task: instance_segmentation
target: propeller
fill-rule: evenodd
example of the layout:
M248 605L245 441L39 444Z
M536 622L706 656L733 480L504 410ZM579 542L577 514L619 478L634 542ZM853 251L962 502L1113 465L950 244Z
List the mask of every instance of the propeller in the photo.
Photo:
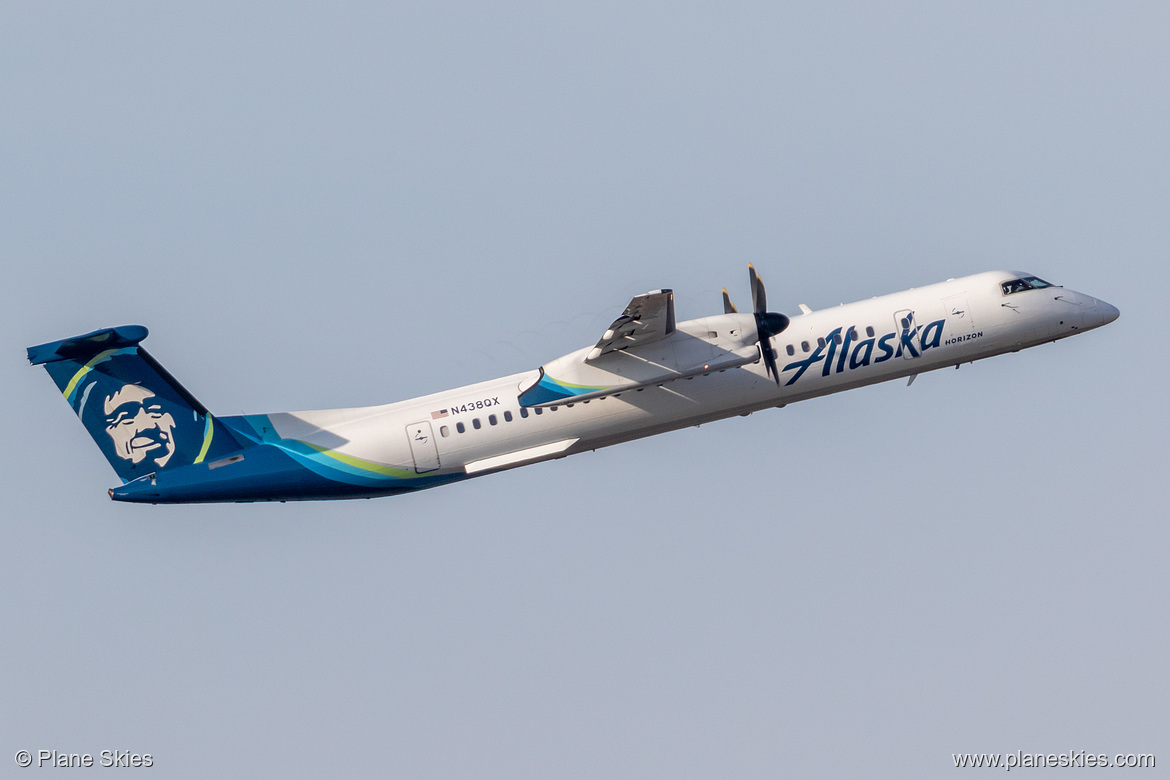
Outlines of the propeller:
M780 376L776 361L777 354L771 345L771 339L786 329L791 321L784 314L766 311L766 294L764 284L752 265L749 263L749 278L751 289L754 316L761 353L768 375L775 379L776 384L780 385ZM725 288L723 292L724 312L729 314L737 312Z

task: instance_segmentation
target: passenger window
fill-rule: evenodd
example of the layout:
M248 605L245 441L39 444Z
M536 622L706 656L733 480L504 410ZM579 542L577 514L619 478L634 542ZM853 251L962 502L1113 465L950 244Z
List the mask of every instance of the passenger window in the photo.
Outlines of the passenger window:
M553 406L549 408L551 412L554 412L558 410L560 408L557 406Z
M808 353L810 350L810 346L808 341L801 341L801 347L803 352Z
M461 422L456 423L456 431L461 434L465 432L465 425Z
M786 348L786 351L789 356L793 356L795 354L795 350L793 345L792 344L788 344Z
M497 425L498 421L496 415L493 414L488 417L489 424L493 426Z
M536 415L541 415L543 411L543 407L536 407L534 410Z
M866 331L867 337L871 337L870 338L874 337L875 333L874 328L871 326L867 326Z
M504 413L504 419L506 422L510 422L513 420L513 416L510 411L506 410Z
M838 345L842 344L842 338L840 334L838 333L833 336L834 343Z
M520 410L520 414L521 418L525 418L525 420L528 416L528 411L527 407L521 407Z
M478 430L482 427L479 418L473 418L472 423L474 429Z
M823 349L826 345L826 341L823 337L819 337L818 340L818 347Z
M849 330L847 335L850 340L858 340L858 335L856 331L852 326Z
M441 425L440 428L440 435L445 438L449 436L449 429L447 425Z

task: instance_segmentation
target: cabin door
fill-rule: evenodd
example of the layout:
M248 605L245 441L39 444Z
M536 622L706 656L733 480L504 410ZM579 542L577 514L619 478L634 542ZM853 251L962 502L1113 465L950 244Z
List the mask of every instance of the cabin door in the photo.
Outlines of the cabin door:
M973 316L968 305L966 294L961 294L946 298L942 301L946 320L947 338L961 338L975 332L976 328Z
M407 426L406 430L415 467L416 473L424 473L438 469L440 465L437 447L429 421L421 421Z

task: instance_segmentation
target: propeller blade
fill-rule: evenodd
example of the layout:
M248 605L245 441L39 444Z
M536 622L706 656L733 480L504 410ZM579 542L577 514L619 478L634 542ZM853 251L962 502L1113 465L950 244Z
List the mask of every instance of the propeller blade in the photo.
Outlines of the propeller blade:
M724 287L723 292L723 302L725 314L732 314L737 313L737 309L731 301L727 291Z
M762 359L765 365L767 375L773 378L778 386L780 382L780 373L776 360L777 354L772 347L771 339L786 329L790 323L789 318L783 314L767 311L766 294L763 282L753 265L749 263L749 277L757 336ZM725 289L724 291L725 313L731 313L735 310Z
M766 296L763 283L753 266L749 262L749 275L752 297L753 311L758 314L766 312Z
M780 382L780 377L779 372L775 358L776 352L770 347L770 340L761 341L760 346L766 369L767 375L772 376L779 387Z

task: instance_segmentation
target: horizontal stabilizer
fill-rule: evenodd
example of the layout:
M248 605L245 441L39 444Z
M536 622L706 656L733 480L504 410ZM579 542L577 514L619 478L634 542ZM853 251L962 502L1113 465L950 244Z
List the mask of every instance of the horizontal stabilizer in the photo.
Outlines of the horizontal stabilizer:
M146 327L139 325L128 325L94 331L83 335L27 348L28 361L34 366L66 359L78 359L87 360L106 350L117 349L135 346L147 337L148 331Z

